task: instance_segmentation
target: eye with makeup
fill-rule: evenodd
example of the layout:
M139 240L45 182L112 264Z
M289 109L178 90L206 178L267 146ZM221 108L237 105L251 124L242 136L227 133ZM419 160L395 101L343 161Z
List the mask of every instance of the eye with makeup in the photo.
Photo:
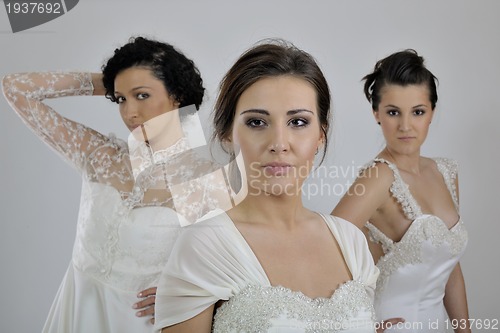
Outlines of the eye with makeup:
M245 121L245 125L251 128L262 128L266 126L267 126L267 124L263 119L257 118L250 118L246 120Z
M399 115L399 110L393 109L391 109L387 111L387 114L390 116L395 116Z
M136 96L137 99L139 100L143 100L148 98L149 96L149 94L147 93L138 93Z
M300 117L301 118L294 118L290 119L287 123L287 126L290 126L296 128L302 128L308 126L310 122L308 119ZM264 120L260 118L251 118L245 121L246 126L247 126L251 128L263 128L268 126L268 125L265 120Z
M416 116L423 116L426 112L425 110L421 109L417 109L413 111L413 114Z
M289 125L296 128L300 128L308 126L310 122L309 121L308 119L304 118L300 117L302 118L294 118L289 121L288 124Z
M116 104L123 104L121 103L125 102L125 98L122 96L115 96L115 100Z

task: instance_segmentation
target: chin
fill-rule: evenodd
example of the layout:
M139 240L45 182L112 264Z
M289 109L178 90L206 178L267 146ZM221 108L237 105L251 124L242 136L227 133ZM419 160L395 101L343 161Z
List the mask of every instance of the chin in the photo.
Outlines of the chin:
M414 142L416 143L406 144L400 144L400 143L393 145L387 145L388 149L402 155L410 155L420 151L421 145L421 143L418 143Z
M258 184L251 184L252 192L255 195L262 194L276 196L295 196L300 194L300 186L297 179L284 179L280 180L276 179L273 181L268 179Z

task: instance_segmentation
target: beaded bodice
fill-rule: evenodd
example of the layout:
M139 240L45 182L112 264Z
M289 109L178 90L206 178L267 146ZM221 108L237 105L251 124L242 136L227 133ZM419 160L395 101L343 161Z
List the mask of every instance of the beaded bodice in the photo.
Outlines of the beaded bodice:
M351 223L338 217L321 215L335 238L353 278L343 284L331 283L333 294L326 297L311 298L298 291L294 291L282 286L273 286L251 247L226 213L221 213L195 225L185 228L176 243L170 258L158 284L155 307L155 328L159 329L185 321L198 314L209 306L215 303L215 314L213 322L213 332L235 333L249 332L278 333L331 332L341 331L352 333L373 333L375 323L373 305L373 296L378 273L369 250L363 233ZM218 308L219 300L224 302Z
M386 163L394 174L394 180L390 188L390 192L400 205L406 218L412 222L400 241L396 242L388 237L370 222L366 223L370 239L381 244L384 254L378 261L377 266L380 270L380 276L377 285L377 291L382 291L391 275L408 265L417 265L423 275L427 274L427 270L432 270L437 266L441 265L443 261L453 261L457 262L464 250L468 239L467 232L461 218L452 228L448 229L445 223L435 215L423 214L417 202L411 194L408 185L404 182L395 165L383 159L375 159L368 167L372 166L376 163ZM447 187L451 194L455 206L458 211L458 200L454 181L457 173L457 165L454 161L443 158L434 159Z
M245 288L218 309L214 317L213 332L267 332L272 327L280 327L279 321L283 322L288 332L296 330L300 332L333 332L363 327L370 323L374 316L372 298L368 296L365 287L362 283L351 280L340 286L330 298L320 298L312 299L299 292L294 292L287 288L255 285L250 285Z

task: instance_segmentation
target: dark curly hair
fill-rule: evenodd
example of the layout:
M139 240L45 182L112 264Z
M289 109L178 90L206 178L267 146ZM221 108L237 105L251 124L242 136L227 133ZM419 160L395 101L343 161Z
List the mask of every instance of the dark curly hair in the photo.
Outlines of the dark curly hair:
M429 90L429 98L431 102L432 109L434 109L438 99L436 84L437 78L424 66L424 58L418 55L416 51L412 49L408 49L394 53L377 62L373 72L362 78L365 82L364 89L365 96L372 105L373 110L377 112L381 97L381 89L386 85L391 84L403 86L426 84Z
M245 90L262 78L289 75L305 80L312 85L316 92L317 98L318 115L325 142L323 149L323 160L327 151L330 120L330 110L331 98L329 86L321 70L313 57L308 53L298 48L291 43L280 39L267 39L260 42L255 46L244 52L224 77L220 85L218 97L214 109L214 133L212 139L222 142L226 140L231 132L235 115L235 111L238 100Z
M102 66L103 78L103 83L106 90L106 97L115 103L116 101L114 94L115 90L114 82L116 77L121 71L136 66L149 68L155 77L163 82L167 91L182 107L194 104L198 110L204 95L204 91L203 82L199 71L192 60L188 59L185 55L175 49L172 45L142 37L134 37L129 39L128 43L114 51L114 55Z

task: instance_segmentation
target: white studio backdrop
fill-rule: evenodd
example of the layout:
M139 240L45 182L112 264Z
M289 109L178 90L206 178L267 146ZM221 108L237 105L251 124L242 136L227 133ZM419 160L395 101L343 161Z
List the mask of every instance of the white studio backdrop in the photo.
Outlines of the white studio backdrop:
M499 97L500 60L500 2L496 0L468 1L463 0L419 1L384 0L252 1L179 1L85 0L61 17L40 26L15 34L11 32L5 9L0 7L0 76L15 72L58 70L97 71L115 48L125 43L131 35L144 35L172 43L196 62L203 76L208 93L199 116L208 124L220 79L242 52L260 39L274 37L287 39L313 55L321 65L332 89L334 120L328 154L323 166L338 170L338 175L310 181L320 192L305 198L307 207L326 213L330 212L355 176L356 169L375 156L384 144L383 137L371 114L371 109L362 92L361 78L370 71L377 60L393 52L406 48L413 48L426 58L427 65L439 79L439 100L429 136L422 152L426 156L442 156L456 159L459 163L461 214L469 231L469 245L461 262L466 281L471 319L500 319L500 288L497 283L500 272L500 228L496 207L500 182L496 174L500 163L500 101ZM0 101L0 183L2 187L0 194L0 292L1 296L0 332L39 332L70 260L75 233L81 184L79 174L47 147L27 129L2 97ZM125 139L128 133L119 116L117 106L103 98L74 97L50 101L50 105L67 117L86 124L103 133L112 132ZM211 128L207 124L206 133L210 134Z

